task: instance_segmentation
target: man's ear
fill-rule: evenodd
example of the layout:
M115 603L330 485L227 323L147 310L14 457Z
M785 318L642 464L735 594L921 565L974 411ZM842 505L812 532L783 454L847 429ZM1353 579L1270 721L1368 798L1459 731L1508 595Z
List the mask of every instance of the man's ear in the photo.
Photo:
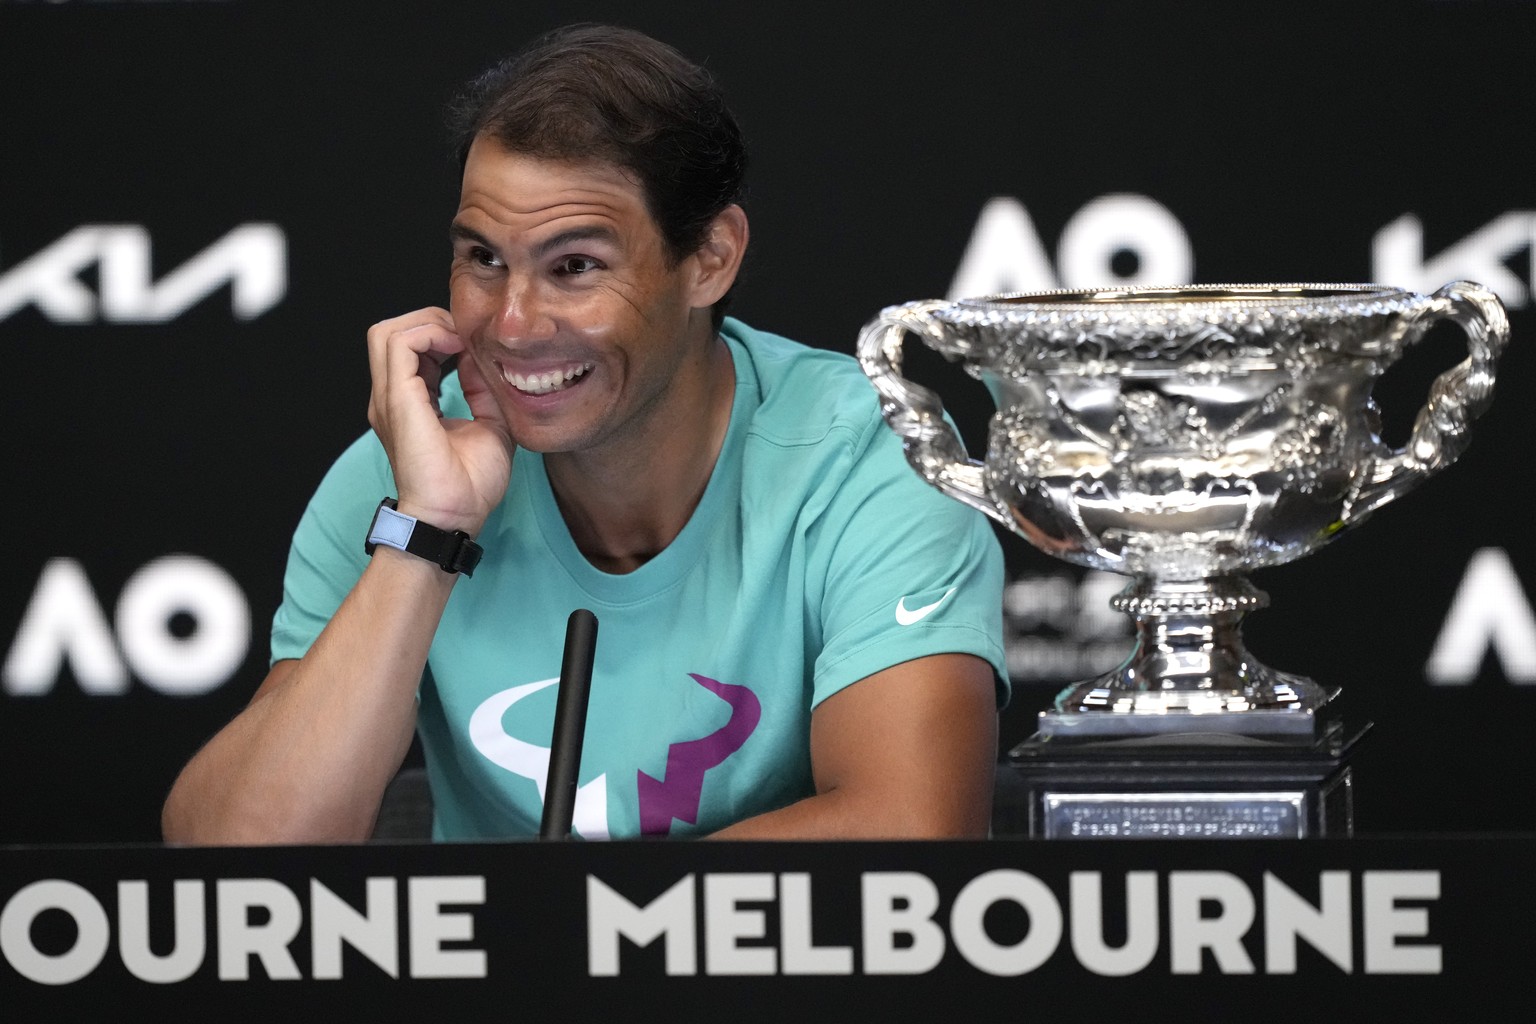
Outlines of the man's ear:
M739 271L749 239L749 229L746 214L739 205L731 204L722 210L711 223L703 245L689 259L692 269L692 290L690 305L694 308L705 308L713 306L733 284Z

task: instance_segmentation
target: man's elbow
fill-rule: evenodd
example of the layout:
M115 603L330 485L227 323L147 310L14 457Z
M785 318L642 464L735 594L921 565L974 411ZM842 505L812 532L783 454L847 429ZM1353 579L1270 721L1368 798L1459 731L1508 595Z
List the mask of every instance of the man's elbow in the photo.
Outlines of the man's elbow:
M950 840L985 839L990 835L990 810L945 808L910 815L903 824L904 833L900 838L915 839Z
M904 840L952 840L985 839L990 835L991 799L989 790L986 795L967 794L957 799L935 799L930 793L919 797L913 794L882 794L866 802L856 816L867 826L856 831L866 832L870 838Z
M166 844L182 846L247 846L348 844L368 841L372 834L376 815L351 812L301 817L282 805L226 802L216 806L204 805L173 788L162 810L161 819L162 836Z

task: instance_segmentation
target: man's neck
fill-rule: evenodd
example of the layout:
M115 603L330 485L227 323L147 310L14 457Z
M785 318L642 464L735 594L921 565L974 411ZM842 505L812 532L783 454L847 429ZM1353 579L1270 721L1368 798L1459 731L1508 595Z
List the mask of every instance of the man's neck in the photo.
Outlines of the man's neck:
M545 456L546 471L558 506L578 549L595 567L611 573L627 573L640 567L667 547L687 525L708 484L728 430L735 389L735 371L726 342L717 338L712 344L696 384L680 380L679 389L657 413L645 435L593 452L552 453Z

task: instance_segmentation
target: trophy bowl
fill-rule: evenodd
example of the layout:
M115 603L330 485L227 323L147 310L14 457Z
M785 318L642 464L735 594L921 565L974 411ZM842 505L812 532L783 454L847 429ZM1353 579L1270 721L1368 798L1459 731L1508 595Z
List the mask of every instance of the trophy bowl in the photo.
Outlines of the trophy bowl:
M1266 667L1244 648L1239 627L1243 616L1268 602L1244 574L1305 556L1454 461L1465 448L1470 424L1491 402L1497 359L1509 340L1508 317L1496 296L1476 283L1454 282L1429 295L1373 284L1242 284L1112 288L913 302L885 309L861 331L857 356L880 396L884 420L903 440L908 462L932 486L997 520L1041 550L1070 563L1125 574L1130 584L1111 603L1135 620L1136 645L1123 665L1100 677L1071 684L1040 717L1042 735L1093 737L1223 732L1268 737L1312 737L1331 694L1310 679ZM1404 352L1443 319L1461 327L1468 357L1436 378L1405 446L1395 450L1382 441L1373 385ZM901 377L902 345L909 332L983 382L995 404L984 461L971 460L934 391Z

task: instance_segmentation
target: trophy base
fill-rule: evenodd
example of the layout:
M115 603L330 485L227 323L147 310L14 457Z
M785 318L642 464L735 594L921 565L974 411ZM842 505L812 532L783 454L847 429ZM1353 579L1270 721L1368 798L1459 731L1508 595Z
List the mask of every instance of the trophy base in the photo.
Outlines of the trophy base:
M1280 838L1347 837L1354 833L1350 757L1371 724L1349 727L1340 719L1322 721L1316 737L1301 743L1293 736L1268 737L1217 730L1080 739L1038 732L1010 750L999 767L993 819L994 836L1032 838Z
M1038 717L1039 736L1065 739L1082 738L1117 738L1159 736L1234 736L1290 738L1311 742L1327 729L1312 708L1249 709L1240 711L1203 714L1186 712L1152 713L1093 711L1044 711Z

